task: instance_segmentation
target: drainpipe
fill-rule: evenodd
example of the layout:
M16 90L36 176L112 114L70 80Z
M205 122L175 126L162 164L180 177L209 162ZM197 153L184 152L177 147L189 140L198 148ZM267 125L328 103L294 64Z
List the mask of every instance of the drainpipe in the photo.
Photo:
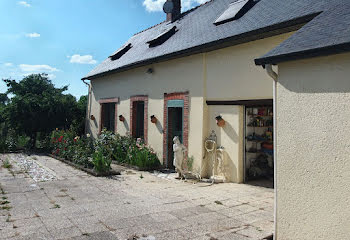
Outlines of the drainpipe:
M83 83L88 86L88 100L86 108L86 112L85 127L85 134L89 133L87 131L87 129L90 117L90 114L91 106L89 106L91 103L91 84L86 83L84 78L83 80L82 78Z
M273 71L272 66L271 64L267 64L266 66L265 64L265 68L266 70L268 75L276 82L278 78L278 74L277 73Z
M274 80L273 83L273 121L274 129L273 133L274 153L274 204L274 230L275 228L274 235L274 239L277 239L277 187L277 136L277 116L276 111L277 107L277 103L276 99L277 95L277 91L278 74L272 69L272 65L268 63L265 67L267 74Z

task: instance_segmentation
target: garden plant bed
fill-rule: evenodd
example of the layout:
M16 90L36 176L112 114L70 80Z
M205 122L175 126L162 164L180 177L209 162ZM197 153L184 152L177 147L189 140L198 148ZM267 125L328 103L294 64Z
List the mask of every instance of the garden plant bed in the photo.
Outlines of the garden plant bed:
M112 170L109 171L104 173L98 173L92 169L86 168L74 163L70 161L56 156L51 154L49 154L47 155L55 159L65 163L69 165L85 172L96 177L103 177L117 175L121 175L120 172L119 172Z

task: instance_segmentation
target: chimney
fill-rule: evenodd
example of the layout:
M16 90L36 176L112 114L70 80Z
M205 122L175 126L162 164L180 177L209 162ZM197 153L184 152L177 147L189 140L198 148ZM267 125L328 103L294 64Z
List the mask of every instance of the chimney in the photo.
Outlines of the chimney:
M181 0L167 0L164 5L163 8L164 12L167 14L166 19L166 21L172 21L172 22L178 18L180 16L181 12Z

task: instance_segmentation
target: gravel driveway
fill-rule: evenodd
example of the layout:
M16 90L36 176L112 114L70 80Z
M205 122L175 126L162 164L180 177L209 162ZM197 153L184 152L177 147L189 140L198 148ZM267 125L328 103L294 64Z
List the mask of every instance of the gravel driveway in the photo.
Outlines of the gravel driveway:
M235 240L246 239L261 239L272 234L273 230L273 189L231 183L210 185L205 183L186 182L175 180L173 175L143 172L123 168L122 175L109 178L97 178L75 169L59 161L46 156L15 154L1 154L0 166L6 158L10 161L12 168L0 167L0 239L130 239L157 240L206 239L210 240L223 239Z

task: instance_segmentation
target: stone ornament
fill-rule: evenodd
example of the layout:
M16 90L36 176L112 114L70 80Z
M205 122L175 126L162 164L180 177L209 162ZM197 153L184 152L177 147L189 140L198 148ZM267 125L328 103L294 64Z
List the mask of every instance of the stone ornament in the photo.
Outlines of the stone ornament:
M173 147L174 157L173 164L175 167L176 172L179 174L179 178L182 178L184 173L183 164L185 158L185 154L187 150L185 146L181 143L178 136L175 136L173 139L174 145L173 143Z

